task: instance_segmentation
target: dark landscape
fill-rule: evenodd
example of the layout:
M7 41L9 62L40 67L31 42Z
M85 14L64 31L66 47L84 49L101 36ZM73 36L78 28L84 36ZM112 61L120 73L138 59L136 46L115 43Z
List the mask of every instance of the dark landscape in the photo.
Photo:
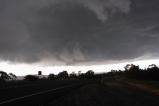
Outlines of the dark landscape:
M67 71L60 72L58 75L51 74L46 77L39 78L40 75L26 75L23 80L15 80L17 75L12 74L15 78L14 80L5 72L0 72L4 74L1 74L0 103L0 105L4 105L13 106L13 105L20 106L106 106L104 105L113 106L158 106L159 104L159 78L158 80L159 73L159 69L156 65L152 64L145 70L141 69L137 66L132 64L125 65L125 70L112 70L111 72L100 74L95 74L91 69L85 73L81 73L78 75L74 73L68 75ZM3 76L5 73L6 76Z

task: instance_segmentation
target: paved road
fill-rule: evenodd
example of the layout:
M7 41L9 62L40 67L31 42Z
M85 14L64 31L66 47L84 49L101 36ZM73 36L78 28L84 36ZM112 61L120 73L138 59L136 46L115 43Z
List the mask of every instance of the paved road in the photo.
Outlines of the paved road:
M159 97L155 95L149 93L138 89L136 88L130 87L115 83L113 84L109 83L104 85L96 84L92 84L85 86L78 90L73 93L69 94L69 95L59 99L57 101L53 102L46 106L159 106Z
M0 106L2 105L13 106L38 106L42 104L46 104L53 100L58 98L59 97L64 95L76 88L77 88L83 84L83 82L75 81L62 81L58 82L54 81L56 82L48 82L39 84L24 86L14 87L5 89L1 89L0 92Z

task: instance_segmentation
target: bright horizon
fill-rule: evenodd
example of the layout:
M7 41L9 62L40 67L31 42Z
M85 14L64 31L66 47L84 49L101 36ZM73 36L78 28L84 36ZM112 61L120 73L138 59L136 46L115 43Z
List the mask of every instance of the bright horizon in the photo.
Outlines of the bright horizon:
M112 70L123 70L125 65L128 64L133 64L138 65L143 69L148 67L148 65L155 64L158 66L159 65L158 62L159 64L159 59L155 59L153 60L144 60L128 62L124 62L115 64L107 64L103 65L105 64L99 65L92 65L84 66L86 65L76 66L40 66L36 65L22 64L12 64L8 62L0 62L0 70L4 71L8 73L12 73L18 76L22 76L30 74L36 74L39 72L37 71L42 71L42 74L45 75L49 75L51 73L57 74L62 71L64 70L68 71L68 73L74 72L78 73L78 71L82 71L80 72L84 73L89 70L93 70L96 73L101 73L108 72Z

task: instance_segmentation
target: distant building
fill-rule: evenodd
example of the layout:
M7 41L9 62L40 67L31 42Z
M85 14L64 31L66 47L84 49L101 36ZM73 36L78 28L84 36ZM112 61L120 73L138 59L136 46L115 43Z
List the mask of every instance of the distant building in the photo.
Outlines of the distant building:
M42 71L38 71L38 75L41 76L42 75Z

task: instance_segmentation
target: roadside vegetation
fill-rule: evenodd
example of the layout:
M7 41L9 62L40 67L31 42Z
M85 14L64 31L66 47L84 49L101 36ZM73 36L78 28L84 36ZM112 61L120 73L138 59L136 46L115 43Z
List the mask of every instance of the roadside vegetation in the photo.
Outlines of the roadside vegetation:
M83 73L79 72L78 74L74 72L70 73L70 74L65 70L61 72L60 72L56 75L52 73L50 74L46 77L42 77L42 75L26 75L23 80L20 81L18 80L16 75L12 73L7 74L6 72L2 71L0 71L0 87L3 87L12 85L12 86L16 85L20 84L19 85L38 82L41 81L47 81L64 80L94 80L98 81L102 83L105 81L107 82L111 82L115 80L117 81L117 80L119 81L136 84L148 85L158 89L159 87L159 66L158 68L155 64L149 65L147 69L142 69L138 66L133 64L127 64L124 68L126 69L122 70L111 70L111 72L106 73L96 74L93 70L89 70L85 73Z
M63 89L59 91L48 94L43 96L39 96L33 100L35 103L44 102L48 104L47 106L53 106L51 105L60 106L64 105L69 106L89 106L91 103L91 106L103 106L107 105L112 106L116 105L129 106L140 106L144 101L145 106L157 106L151 103L158 104L158 102L155 103L156 100L158 100L159 90L159 69L156 65L152 64L146 69L142 69L138 66L133 64L127 64L124 70L113 70L109 72L105 73L97 74L93 70L89 70L85 73L78 72L78 74L74 72L69 73L65 70L56 74L51 73L47 76L40 75L28 75L24 76L23 80L17 80L17 76L12 73L7 73L3 71L0 71L0 87L1 93L5 96L1 96L1 98L8 98L8 94L12 99L12 95L21 96L37 92L55 88L62 87L70 85L74 85L71 88ZM154 95L150 95L150 93L153 94ZM47 96L47 99L44 97Z

